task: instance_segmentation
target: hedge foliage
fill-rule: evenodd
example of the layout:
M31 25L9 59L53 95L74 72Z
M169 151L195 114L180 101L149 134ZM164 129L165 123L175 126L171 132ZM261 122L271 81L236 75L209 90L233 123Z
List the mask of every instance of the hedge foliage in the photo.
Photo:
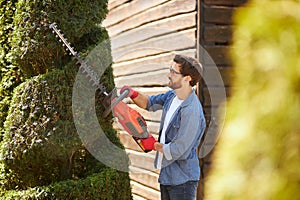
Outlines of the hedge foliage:
M14 88L20 84L24 80L23 75L19 68L12 64L10 55L11 47L10 42L13 29L13 24L12 26L14 12L15 10L15 5L17 1L12 1L0 0L0 142L2 139L3 125L6 118L10 103L12 94Z
M219 200L223 199L250 200L256 199L293 200L300 199L300 147L300 60L300 6L299 1L289 1L253 0L244 8L239 10L235 17L236 27L234 31L234 42L232 55L235 67L235 79L233 83L235 90L227 108L227 121L221 139L218 144L213 161L213 168L207 184L206 199Z
M80 176L83 172L76 172L82 163L73 162L82 159L93 159L84 149L73 123L71 104L72 92L72 84L75 70L70 70L70 67L63 70L57 70L47 74L34 77L25 82L16 88L5 125L5 133L2 147L4 163L15 173L19 181L18 188L23 188L41 185L46 185L56 180L64 180L73 176ZM79 169L81 171L86 169Z
M27 1L19 0L16 4L16 9L13 20L13 30L10 40L12 47L10 53L12 58L12 62L22 70L28 77L44 73L56 68L60 68L70 61L70 59L66 54L59 43L57 43L54 35L50 32L48 27L50 23L55 22L60 25L62 30L71 43L75 45L78 51L82 51L91 45L95 43L95 38L92 38L88 35L99 29L99 26L107 14L107 0L89 0L85 1L77 0L45 0L41 1L37 0L31 1Z
M54 200L73 199L92 200L96 199L101 200L101 199L110 200L126 200L131 199L131 195L130 191L128 187L129 183L128 174L126 173L121 173L109 168L103 170L99 173L92 174L85 178L77 180L69 180L63 181L46 186L36 187L25 190L21 190L17 191L13 190L5 193L0 193L0 197L9 200L13 200L17 199L22 200L45 199Z
M1 82L12 80L8 88L1 85L1 98L6 95L2 91L8 91L7 95L9 100L0 111L7 109L8 113L1 113L4 136L1 145L0 180L0 194L7 199L127 199L131 199L131 193L128 173L117 171L106 166L100 162L87 150L77 132L74 122L74 114L72 110L73 87L77 76L78 66L66 52L49 28L49 23L56 22L65 35L83 58L88 57L89 64L94 65L97 73L109 92L114 88L114 83L111 64L112 60L108 32L100 26L107 13L107 1L99 0L95 1L63 0L1 1L3 14L0 23L5 25L0 30L7 33L6 37L0 36L1 47ZM112 117L102 118L103 109L101 96L95 95L95 104L96 116L107 137L113 144L121 149L123 148L112 126ZM118 162L128 167L128 157L126 156ZM90 85L82 84L88 90L94 90ZM90 124L86 123L84 127L88 129ZM20 82L16 81L20 74ZM12 72L17 75L10 77ZM93 59L88 55L94 54Z

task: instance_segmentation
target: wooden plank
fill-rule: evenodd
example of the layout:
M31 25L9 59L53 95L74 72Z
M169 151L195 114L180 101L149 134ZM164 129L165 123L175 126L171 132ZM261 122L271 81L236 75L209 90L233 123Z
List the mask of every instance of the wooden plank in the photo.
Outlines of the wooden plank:
M204 106L217 106L221 105L224 101L226 101L227 94L229 91L229 89L228 88L216 87L208 87L210 88L205 88L203 89L204 95L203 93L205 101L204 102Z
M158 174L147 170L145 170L138 168L134 167L130 167L130 179L141 184L146 185L156 190L159 190L158 176L159 176Z
M157 0L153 1L137 0L133 0L135 1L131 1L120 6L115 9L109 11L108 16L107 16L105 21L103 22L103 26L108 27L132 16L142 12L158 5L167 1L168 0Z
M169 69L164 69L166 70L161 70L147 73L132 75L115 78L115 83L118 85L123 85L140 86L138 87L145 86L166 86L168 83L167 73L169 72Z
M204 3L210 5L218 5L233 6L240 6L246 3L249 0L204 0Z
M213 67L205 67L204 72L204 79L207 85L210 87L216 86L217 87L225 87L230 86L231 81L233 77L232 76L232 68L228 67L217 67L219 68Z
M147 200L147 199L142 197L137 194L132 194L132 196L133 200Z
M128 132L122 131L118 131L120 140L122 144L123 144L126 149L135 150L133 151L143 152L142 150L132 137L132 136L127 133ZM155 139L158 139L158 135L152 134Z
M122 5L127 2L129 1L127 0L109 0L108 3L108 10L111 11L111 10L116 8L117 7Z
M112 49L116 49L122 47L120 46L125 46L132 43L136 43L156 36L165 34L180 30L187 29L187 28L196 27L196 12L192 12L192 13L183 14L153 22L136 28L125 32L120 34L115 37L113 37L111 41Z
M145 198L148 199L160 199L160 192L156 190L149 188L148 187L141 184L137 183L133 181L131 181L132 193L135 194L139 194L137 195Z
M121 131L119 131L119 137L121 142L127 150L128 149L140 152L142 152L141 148L139 146L134 140L131 135L130 136L127 132Z
M223 43L228 43L232 41L232 26L205 26L203 31L203 37L205 41L206 42Z
M233 12L237 9L230 7L213 6L207 7L205 6L204 9L204 22L208 23L219 24L232 24L232 18Z
M109 27L105 26L107 29L111 37L116 35L127 30L129 30L140 26L147 23L147 22L151 22L155 21L172 16L180 14L185 13L196 11L196 1L194 0L171 0L173 1L169 1L166 3L149 9L136 15L134 15L119 23L113 26ZM108 20L109 16L105 19Z
M216 65L220 66L221 65L231 65L231 61L229 55L230 47L228 46L204 46L204 49L207 51L208 55L212 58L205 56L203 61L203 65L208 65L212 64L210 59L213 59L213 61Z
M113 64L114 74L115 77L134 74L135 73L142 73L164 69L170 65L172 63L175 53L193 57L197 54L195 49L191 49L189 50L184 51L180 51L173 53L168 53L151 56L144 58L136 59L136 60L118 63Z
M148 129L149 132L154 135L154 134L158 134L160 126L160 123L158 122L151 122L147 121L147 125Z
M154 151L146 153L142 152L139 152L131 150L126 149L126 151L130 160L131 164L130 165L135 167L140 168L154 172L157 171L154 166L155 153Z
M112 55L115 62L127 61L147 56L159 54L179 50L196 48L196 40L195 36L196 28L190 29L174 33L164 36L154 38L128 46L118 49L112 49Z

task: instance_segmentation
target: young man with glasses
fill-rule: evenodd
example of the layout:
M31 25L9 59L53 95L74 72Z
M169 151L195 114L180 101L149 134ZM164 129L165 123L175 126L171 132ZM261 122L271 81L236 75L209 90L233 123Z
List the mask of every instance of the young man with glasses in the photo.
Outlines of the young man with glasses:
M130 92L128 96L132 98L133 102L140 107L150 111L163 110L160 126L159 137L157 142L150 144L145 144L149 150L156 150L155 167L160 170L159 180L162 200L172 199L173 200L192 200L196 199L196 194L199 178L200 180L200 169L197 151L200 141L206 126L205 120L201 104L193 88L201 78L202 65L196 59L181 55L175 55L172 65L168 74L169 82L167 86L173 89L163 94L148 96L138 92L127 86L122 86L121 93L125 89L129 89Z

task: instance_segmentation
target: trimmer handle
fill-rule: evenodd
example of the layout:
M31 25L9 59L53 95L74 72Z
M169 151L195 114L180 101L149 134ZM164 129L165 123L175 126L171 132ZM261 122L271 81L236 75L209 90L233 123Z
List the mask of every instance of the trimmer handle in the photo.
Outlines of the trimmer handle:
M115 100L112 101L111 99L111 102L110 106L107 107L103 114L103 116L104 118L108 116L114 107L121 101L127 97L130 91L128 90L130 89L126 89L119 95L121 96L116 97Z

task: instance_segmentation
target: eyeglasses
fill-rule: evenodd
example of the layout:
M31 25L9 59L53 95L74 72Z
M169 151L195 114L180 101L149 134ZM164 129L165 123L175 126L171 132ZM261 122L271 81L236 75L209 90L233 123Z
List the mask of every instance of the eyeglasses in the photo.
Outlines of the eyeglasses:
M175 70L174 69L171 65L169 69L171 74L183 74Z

